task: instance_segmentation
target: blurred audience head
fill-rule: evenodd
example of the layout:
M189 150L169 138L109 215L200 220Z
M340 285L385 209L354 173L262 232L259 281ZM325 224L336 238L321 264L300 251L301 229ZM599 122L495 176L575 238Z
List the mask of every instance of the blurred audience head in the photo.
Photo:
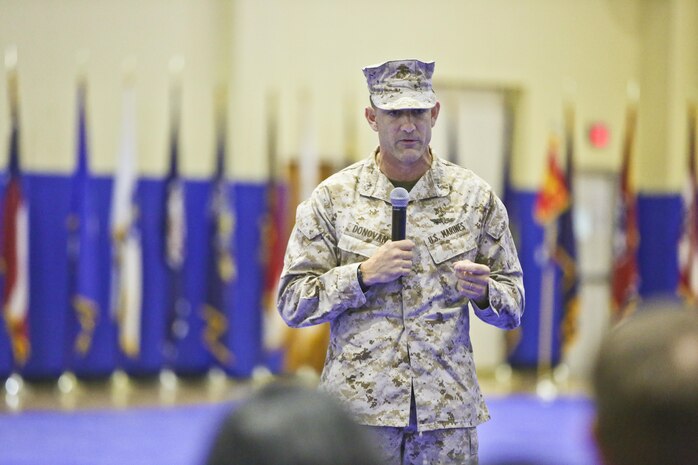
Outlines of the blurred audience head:
M268 384L230 412L222 422L216 434L207 459L207 465L377 465L381 462L367 430L357 424L339 403L322 392L290 382Z
M592 378L597 411L595 434L600 454L607 465L640 465L649 464L698 465L698 310L664 307L646 308L629 317L608 334L600 348Z

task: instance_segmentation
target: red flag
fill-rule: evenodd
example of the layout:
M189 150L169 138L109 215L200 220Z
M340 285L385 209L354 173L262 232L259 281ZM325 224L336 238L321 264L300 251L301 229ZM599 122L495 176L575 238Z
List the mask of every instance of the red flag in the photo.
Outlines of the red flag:
M692 107L689 113L688 143L689 147L687 161L688 174L683 194L684 214L684 220L682 234L679 241L678 251L679 271L679 280L678 291L690 305L698 302L698 181L696 175L696 108Z
M549 142L548 159L548 164L543 184L537 195L534 212L534 216L537 222L544 225L556 220L559 215L569 207L570 199L570 194L565 181L565 175L558 164L557 159L558 144L556 138L551 138Z
M620 174L614 229L612 276L612 298L611 305L615 318L619 319L633 311L638 297L639 281L639 268L637 256L640 240L638 225L636 194L630 181L630 166L635 128L636 116L635 108L631 106L628 110L626 118L626 131L623 149L623 156Z
M2 307L11 342L14 363L21 366L25 364L30 354L30 346L28 330L29 286L29 232L28 207L22 192L19 156L19 122L16 98L16 77L11 75L10 83L11 117L11 131L9 151L9 179L4 199L3 212L2 258L5 272L5 285L2 296Z
M283 236L283 232L285 229L285 213L282 208L283 204L283 194L279 185L272 181L267 187L267 205L268 211L263 228L264 242L263 252L264 274L264 297L265 303L271 311L275 311L276 294L278 290L279 279L283 266L285 243Z
M268 154L268 178L266 188L266 210L262 226L261 262L263 269L263 291L262 298L263 320L263 345L266 351L275 351L283 348L289 329L281 318L276 308L277 296L279 281L282 270L286 243L288 236L286 190L278 180L277 169L278 160L277 153L277 122L276 117L277 105L276 96L272 95L269 99L267 128Z

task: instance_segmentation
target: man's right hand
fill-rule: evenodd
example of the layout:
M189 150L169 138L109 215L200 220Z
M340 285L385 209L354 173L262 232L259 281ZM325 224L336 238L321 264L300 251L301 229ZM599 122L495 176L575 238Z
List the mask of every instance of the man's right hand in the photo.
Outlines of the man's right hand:
M402 276L406 276L411 272L413 255L414 242L408 239L397 241L388 241L379 248L374 255L360 264L364 284L365 283L368 287L374 284L392 282Z

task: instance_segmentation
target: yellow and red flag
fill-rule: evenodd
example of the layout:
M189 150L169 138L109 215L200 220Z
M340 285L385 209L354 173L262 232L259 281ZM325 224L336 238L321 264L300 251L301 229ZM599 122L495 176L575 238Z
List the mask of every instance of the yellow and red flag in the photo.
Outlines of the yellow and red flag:
M556 220L559 215L569 207L570 201L570 193L565 180L565 175L561 169L557 161L558 141L552 136L549 142L548 157L548 164L543 183L537 195L534 210L534 217L539 224L546 225Z

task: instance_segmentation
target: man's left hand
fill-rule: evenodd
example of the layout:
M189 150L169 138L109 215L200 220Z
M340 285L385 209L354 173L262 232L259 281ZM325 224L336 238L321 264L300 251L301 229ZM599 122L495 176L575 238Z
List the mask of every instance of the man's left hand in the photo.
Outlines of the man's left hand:
M458 281L456 287L457 291L463 296L468 298L476 303L478 307L483 309L489 307L489 287L490 269L487 265L480 264L467 260L463 260L455 263L454 270Z

